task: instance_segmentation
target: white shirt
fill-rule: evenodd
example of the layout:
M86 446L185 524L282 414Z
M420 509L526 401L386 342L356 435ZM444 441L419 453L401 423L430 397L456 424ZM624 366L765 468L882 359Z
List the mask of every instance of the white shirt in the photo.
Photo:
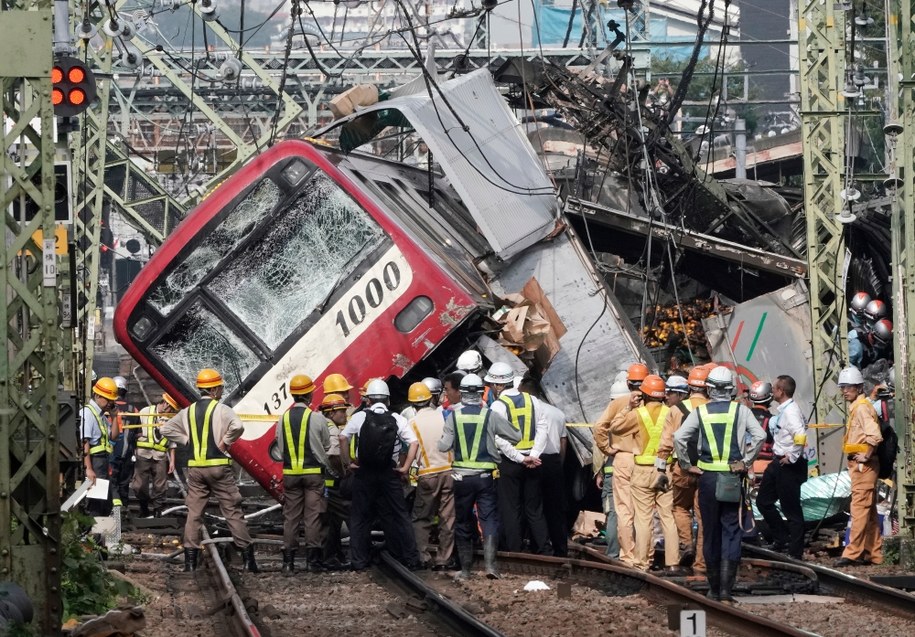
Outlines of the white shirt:
M561 438L567 437L566 422L566 418L564 412L551 404L541 402L541 408L545 418L548 422L547 440L543 450L543 454L559 454L561 449Z
M550 427L543 408L544 403L534 396L530 396L536 420L536 428L533 446L529 452L525 451L519 452L523 455L529 455L534 458L539 458L544 452L547 442ZM510 388L503 391L494 401L489 409L511 422L507 406L500 400L501 396L516 396L522 393L516 389ZM500 451L507 455L502 446L500 444Z
M800 408L792 398L777 405L777 414L770 419L769 428L773 433L773 454L777 456L784 456L792 463L798 460L804 449L803 445L794 444L794 436L806 433L807 425Z
M382 403L376 403L367 408L376 413L391 413L397 425L398 430L397 434L399 439L407 446L418 441L407 420L397 413L391 411ZM358 435L365 420L365 410L355 413L340 434L348 439L355 435ZM392 457L396 463L398 460L400 449L399 445L394 445L394 449L392 453Z

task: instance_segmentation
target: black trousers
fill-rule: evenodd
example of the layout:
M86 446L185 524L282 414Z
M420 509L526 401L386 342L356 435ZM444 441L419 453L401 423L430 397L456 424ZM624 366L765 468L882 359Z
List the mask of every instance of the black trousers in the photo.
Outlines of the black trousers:
M455 533L458 544L471 544L478 535L476 528L478 521L484 537L498 536L499 528L499 519L497 503L497 492L495 482L490 473L485 473L478 475L463 475L460 480L454 480L455 515L456 516ZM476 516L474 509L476 505Z
M548 533L543 511L542 497L542 468L530 469L521 464L506 460L499 464L500 476L497 481L498 503L502 546L506 551L521 552L525 520L534 551L539 554L546 554Z
M95 517L103 517L111 515L112 509L112 492L113 478L109 482L108 495L107 500L102 500L91 498L86 498L86 512ZM107 453L102 453L90 456L90 462L97 479L102 479L109 480L109 457Z
M543 511L554 556L567 556L568 544L568 535L566 499L563 467L560 455L556 454L544 454L540 456L542 475L541 487L542 491Z
M125 511L129 504L129 487L134 475L135 463L131 458L132 454L127 457L118 457L111 461L111 466L112 474L111 479L113 483L113 491L121 501Z
M351 500L344 497L339 486L327 489L327 510L324 515L325 517L323 546L325 559L338 558L341 563L347 561L341 540L342 530L342 524L350 519L351 509Z
M698 491L700 513L703 527L703 554L708 569L720 564L722 560L739 561L741 556L741 542L743 534L739 524L740 503L719 502L716 497L717 472L706 471L700 476Z
M801 485L807 480L807 461L803 454L795 462L783 465L779 462L781 458L776 456L765 469L758 492L756 500L757 507L771 530L772 540L787 544L789 555L798 559L802 558L804 543L804 521L800 495ZM787 520L786 524L775 505L777 500L780 504L781 510Z
M396 559L406 565L413 565L419 562L411 521L404 496L402 482L398 473L393 470L379 471L370 471L364 468L356 469L353 481L353 495L350 516L350 545L352 568L357 569L367 568L371 559L371 532L373 523L376 517L380 520L385 536L386 547Z

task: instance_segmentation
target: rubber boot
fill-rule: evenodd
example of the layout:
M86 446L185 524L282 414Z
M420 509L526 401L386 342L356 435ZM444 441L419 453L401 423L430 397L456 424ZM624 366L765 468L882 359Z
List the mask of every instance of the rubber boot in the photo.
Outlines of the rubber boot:
M720 597L721 602L737 603L733 597L732 593L736 580L739 561L723 560L720 567L720 580L721 582Z
M484 540L483 548L484 552L484 562L486 577L489 579L499 579L500 576L496 567L497 537L495 536L486 536Z
M706 597L713 600L720 601L721 578L721 565L716 563L707 563L706 575L709 586L709 590Z
M296 553L295 549L283 549L282 551L283 563L281 568L281 572L290 574L294 572L295 568L294 562Z
M197 570L198 560L200 549L186 547L184 550L185 556L184 572L192 572Z
M466 545L458 545L457 549L461 567L461 570L457 577L459 579L469 579L472 575L473 549L471 543Z
M146 518L150 517L150 511L149 506L147 501L141 500L139 501L140 517L142 518Z
M326 568L323 561L323 551L319 548L309 548L307 551L307 563L306 570L313 573L318 572L324 572Z
M255 548L253 544L250 544L242 551L244 564L244 570L253 573L258 573L259 571L255 558Z

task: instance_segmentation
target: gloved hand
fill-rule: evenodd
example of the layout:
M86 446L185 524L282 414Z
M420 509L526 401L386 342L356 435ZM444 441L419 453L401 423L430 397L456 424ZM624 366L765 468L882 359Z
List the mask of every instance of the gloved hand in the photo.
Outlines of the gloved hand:
M670 483L669 479L666 473L659 472L655 482L653 486L653 490L659 493L665 493L669 489Z
M746 473L747 468L742 460L738 460L729 464L730 471L733 473Z

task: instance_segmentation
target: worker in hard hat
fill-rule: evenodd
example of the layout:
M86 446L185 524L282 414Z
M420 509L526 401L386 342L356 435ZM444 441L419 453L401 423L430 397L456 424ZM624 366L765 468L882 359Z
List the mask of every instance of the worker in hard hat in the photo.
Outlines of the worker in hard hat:
M613 455L605 456L596 443L597 435L592 450L592 467L596 485L601 490L602 508L606 518L605 526L606 554L615 559L620 559L620 550L617 515L613 497ZM611 386L610 391L611 402L624 398L628 401L630 393L625 380L627 373L623 370L621 379L617 379Z
M323 565L329 570L338 570L348 568L350 564L349 558L344 551L341 540L342 526L349 518L351 509L352 489L352 474L348 475L340 453L339 438L348 421L349 404L341 394L325 394L319 407L327 422L330 444L328 451L328 473L325 478L327 505L323 527L324 532L323 547ZM352 457L355 457L355 436L351 440Z
M865 325L864 311L871 302L872 298L867 292L859 291L853 296L849 306L849 312L848 314L850 330L859 328Z
M649 368L643 362L630 364L626 372L626 383L629 393L611 401L593 427L595 444L607 459L606 462L612 464L612 489L614 508L616 514L619 548L619 559L632 566L635 562L634 517L634 507L632 502L631 481L634 465L634 453L636 449L634 437L630 435L611 434L610 426L615 417L628 407L631 397L641 402L640 385L649 374Z
M185 571L196 571L201 545L201 532L203 525L203 514L211 496L215 497L237 548L244 557L245 570L258 572L252 540L245 522L241 505L242 499L231 466L232 461L228 454L232 444L240 438L244 430L243 424L232 408L220 402L224 391L224 380L216 369L206 368L197 373L196 384L201 393L201 398L180 411L160 428L161 435L182 445L191 444L191 458L188 462L186 499L187 517L184 531Z
M431 397L429 406L439 411L443 411L441 404L441 399L443 391L443 384L439 379L431 377L426 377L420 381L428 390ZM416 415L417 409L415 405L408 398L408 406L403 409L400 413L408 421Z
M442 412L433 405L433 395L425 380L411 385L408 390L408 401L416 412L409 419L409 425L418 439L418 452L416 457L417 481L412 515L413 527L421 563L438 571L455 568L454 549L454 529L455 519L454 496L454 483L451 471L452 453L438 450L437 444L443 435L444 419ZM438 524L438 547L433 561L429 548L431 531Z
M109 405L109 417L122 433L114 443L111 456L111 475L113 486L113 505L126 511L129 506L129 492L135 469L135 461L139 429L125 427L125 425L137 425L141 423L135 408L127 401L128 383L126 377L116 375L113 379L118 390L118 399Z
M349 406L346 415L351 416L355 411L351 394L353 387L342 373L331 373L326 376L323 382L322 390L324 395L333 394L340 395Z
M145 407L139 414L141 428L137 437L136 464L131 487L137 496L141 517L148 517L151 511L154 516L158 518L164 508L167 489L167 476L175 471L175 452L176 444L160 434L159 425L168 421L160 414L174 414L178 412L178 403L167 393L163 393L157 403Z
M836 566L847 566L863 564L881 564L883 560L881 531L878 525L876 488L879 470L879 462L875 452L882 439L877 413L864 393L864 377L856 367L847 367L840 372L838 380L839 389L849 408L849 413L843 447L851 480L851 498L850 509L851 525L848 542Z
M701 517L699 513L698 490L698 476L686 472L679 463L675 461L672 474L673 506L673 515L677 525L681 556L680 565L700 573L705 572L705 563L702 549L703 541L703 530ZM673 405L682 413L682 420L698 407L708 402L706 382L710 369L707 365L692 367L686 379L686 390L688 394L684 399L676 401ZM693 445L690 450L692 464L698 461L698 450ZM676 395L682 395L682 383L677 383ZM697 530L696 539L693 539L693 526L695 520Z
M116 424L112 423L105 413L118 398L117 386L111 377L103 377L93 384L91 400L81 409L80 416L81 436L83 445L86 479L94 485L97 479L109 480L109 465L112 448L111 440L116 440L120 434ZM95 516L106 516L110 514L112 505L112 486L109 481L108 497L104 500L89 497L86 509L89 514Z
M610 422L610 433L623 437L633 437L639 453L635 454L631 485L632 500L634 505L635 551L633 566L646 571L650 567L649 556L652 545L652 524L655 514L659 518L664 539L666 573L680 575L677 527L672 514L672 493L670 489L670 468L673 458L673 434L680 425L681 412L666 405L666 385L661 377L653 374L645 377L639 387L640 396L630 395L628 404Z
M771 396L777 403L777 413L770 418L765 429L772 437L771 460L767 465L762 476L756 499L757 508L767 523L768 529L767 537L771 543L770 548L777 551L785 551L796 559L802 559L804 544L804 519L801 503L801 487L807 478L807 461L804 451L807 425L801 409L793 399L797 382L789 375L780 375L772 386ZM759 388L755 383L750 392L750 400L764 396L765 387ZM774 505L779 501L779 509ZM782 513L787 520L783 520Z
M463 374L476 374L482 376L484 375L484 364L481 354L475 350L467 350L460 355L456 364L457 371ZM491 388L488 386L484 388L483 401L487 406L491 406L496 396L491 392Z
M285 496L283 506L284 523L282 555L283 559L282 572L294 573L298 543L299 527L303 526L306 554L306 571L317 572L324 570L322 544L325 534L321 524L326 520L325 478L330 442L329 433L325 417L318 411L313 411L309 406L316 387L311 378L304 374L296 374L290 379L289 389L293 402L276 424L275 432L277 448L283 464L283 483Z
M732 590L736 581L741 554L741 541L743 536L740 520L744 495L742 485L747 472L765 439L765 434L756 419L745 405L732 400L735 389L733 374L727 367L717 366L709 372L706 381L710 401L693 410L673 436L679 462L684 469L699 476L699 503L704 533L702 547L707 569L706 574L709 585L708 597L716 600L733 602ZM696 445L698 460L693 465L690 447Z
M500 475L497 484L502 545L505 551L521 552L526 522L532 550L539 554L547 554L549 550L548 540L549 536L543 510L540 459L546 445L549 425L545 418L541 402L537 398L513 388L514 371L506 362L495 362L489 369L483 381L488 383L495 398L490 408L492 412L506 419L522 436L514 446L522 454L521 463L507 458L499 464Z

